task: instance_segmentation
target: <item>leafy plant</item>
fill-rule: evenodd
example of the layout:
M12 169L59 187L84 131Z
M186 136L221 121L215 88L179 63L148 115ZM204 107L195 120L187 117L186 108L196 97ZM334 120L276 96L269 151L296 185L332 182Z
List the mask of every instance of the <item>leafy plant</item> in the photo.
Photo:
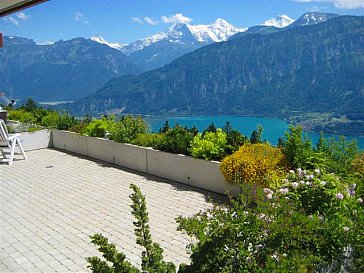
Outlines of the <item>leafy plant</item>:
M137 185L131 184L130 187L133 191L130 197L132 201L132 213L137 220L133 223L135 227L136 242L144 248L142 255L142 269L141 271L125 260L125 255L117 250L115 245L108 243L108 239L100 234L96 234L90 237L93 244L97 246L99 251L103 253L103 257L106 261L102 260L96 256L87 258L88 266L92 271L94 273L139 273L143 272L158 273L176 273L176 268L174 264L163 260L163 250L158 244L153 242L150 232L149 221L145 199Z
M303 136L302 130L302 126L295 126L290 125L288 129L290 131L285 133L285 138L280 145L283 147L283 152L291 167L292 168L313 168L309 162L309 158L311 158L313 151L311 142L308 138Z
M363 202L354 191L356 185L347 185L334 175L324 175L318 169L315 173L299 170L290 173L282 182L282 187L274 189L269 188L257 189L257 194L252 201L252 196L246 193L231 201L231 206L218 206L189 218L178 217L179 229L196 238L196 243L191 245L191 264L180 266L179 272L184 273L190 272L199 273L242 272L316 272L319 268L330 266L333 272L338 272L344 267L351 272L362 272L363 268L362 236L363 228ZM347 253L349 247L353 248L351 258Z
M194 134L187 129L182 127L181 126L177 124L174 128L168 130L163 134L163 138L161 143L155 148L168 152L183 154L188 155L190 154L189 150L190 146L190 144L194 136Z
M212 132L206 132L204 136L201 134L197 134L193 139L191 143L191 147L190 149L191 155L197 158L202 158L208 160L221 160L225 154L225 150L227 149L227 134L220 129L216 129L216 133Z
M242 135L240 132L232 128L232 126L230 122L228 120L222 129L226 134L227 143L228 145L226 149L226 154L231 154L239 149L243 144L248 142L249 141L247 137Z
M138 134L144 134L148 131L148 127L144 120L139 116L140 117L134 117L130 115L120 118L122 119L118 122L112 122L108 128L110 135L110 139L123 143L128 143L132 141Z

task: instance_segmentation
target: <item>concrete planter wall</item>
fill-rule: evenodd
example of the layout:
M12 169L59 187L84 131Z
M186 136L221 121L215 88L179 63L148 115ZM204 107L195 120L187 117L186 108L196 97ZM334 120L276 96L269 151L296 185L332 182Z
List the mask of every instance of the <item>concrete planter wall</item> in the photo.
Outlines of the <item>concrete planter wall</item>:
M233 186L226 183L219 169L219 162L209 161L198 159L183 155L167 153L149 148L141 147L129 144L124 144L100 138L81 136L75 133L57 130L52 130L53 140L53 147L72 152L135 170L145 173L175 181L221 194L226 194L227 190L231 195L236 195L240 192L240 188L236 185Z
M53 146L52 141L52 139L51 130L46 129L33 132L22 132L20 138L23 140L22 145L25 151L48 148Z

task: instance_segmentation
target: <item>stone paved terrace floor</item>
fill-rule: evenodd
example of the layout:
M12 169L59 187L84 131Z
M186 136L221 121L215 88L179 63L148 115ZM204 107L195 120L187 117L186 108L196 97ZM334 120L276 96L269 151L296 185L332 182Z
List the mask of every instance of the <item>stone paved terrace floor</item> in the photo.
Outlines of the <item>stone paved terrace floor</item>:
M106 236L124 252L133 265L139 265L141 249L136 245L130 205L130 182L139 186L146 197L150 220L150 224L153 238L164 248L166 260L171 260L178 264L189 261L185 249L190 240L187 236L177 231L175 219L178 215L189 216L212 205L206 201L209 193L177 183L123 169L104 163L50 149L27 152L28 159L23 161L19 155L12 166L0 163L0 272L89 272L85 258L99 254L90 242L89 235L101 233ZM214 199L222 196L212 195Z

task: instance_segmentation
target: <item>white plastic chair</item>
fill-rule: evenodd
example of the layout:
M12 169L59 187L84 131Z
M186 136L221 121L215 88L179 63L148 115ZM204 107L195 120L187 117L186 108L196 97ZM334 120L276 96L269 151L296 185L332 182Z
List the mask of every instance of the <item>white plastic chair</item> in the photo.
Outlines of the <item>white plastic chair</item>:
M3 155L4 159L0 160L0 162L8 162L9 165L12 165L14 157L16 144L19 147L24 158L26 160L26 156L19 137L20 137L20 133L13 134L9 134L4 121L0 118L0 146L1 154ZM8 149L9 148L11 149L10 158L6 158L5 154L4 149Z

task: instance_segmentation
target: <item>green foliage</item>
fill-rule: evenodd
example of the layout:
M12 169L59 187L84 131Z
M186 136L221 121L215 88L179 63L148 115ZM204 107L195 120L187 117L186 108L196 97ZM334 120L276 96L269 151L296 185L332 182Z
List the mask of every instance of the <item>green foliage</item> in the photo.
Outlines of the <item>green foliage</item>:
M13 110L9 111L8 115L8 119L12 120L16 120L21 122L26 123L32 124L36 122L36 119L33 114L24 110L18 109L20 110Z
M60 130L68 130L73 127L74 127L79 124L79 120L72 116L66 113L61 113L63 114L59 114L57 126L56 128Z
M228 120L222 129L226 134L227 144L226 154L231 154L239 149L243 144L248 142L248 138L247 137L242 135L239 131L233 129L230 122Z
M230 183L236 183L241 185L245 183L263 186L267 186L271 183L279 183L277 182L287 170L287 163L281 149L277 148L265 143L260 144L244 144L239 150L233 154L224 158L220 165L220 169L226 181Z
M108 128L110 135L110 139L123 143L128 143L133 139L139 134L144 134L148 131L148 127L144 120L139 116L138 117L134 117L130 115L120 118L122 119L118 122L112 123L109 129Z
M46 127L49 128L56 128L58 124L59 120L59 114L57 112L49 111L41 120L41 125Z
M114 117L112 116L109 117L105 116L100 119L94 119L80 132L84 135L86 135L96 137L105 137L105 134L109 131L110 131L114 124Z
M135 227L136 242L144 248L142 255L142 266L141 271L133 266L127 261L124 259L126 258L124 254L119 252L114 244L109 244L107 239L100 234L96 234L90 237L93 244L98 246L98 250L102 253L106 261L104 261L97 257L89 257L85 260L89 263L88 267L92 270L93 273L139 273L143 272L158 273L176 273L176 268L174 264L163 260L163 250L158 244L153 242L150 232L149 221L145 198L142 194L139 188L135 185L131 183L130 188L134 191L130 196L132 203L132 214L137 220L133 223ZM107 262L111 263L111 267L108 263Z
M118 252L115 245L108 242L108 239L100 234L96 234L90 237L93 244L98 247L98 251L102 253L106 261L102 260L96 256L90 257L86 259L89 264L87 268L90 268L93 273L141 273L138 269L132 266L129 262L125 260L126 256L122 253ZM113 264L110 267L109 263Z
M145 133L147 134L137 134L136 137L129 143L136 145L146 147L151 147L157 149L161 146L165 138L165 136L161 134L154 134L156 133L151 134Z
M190 154L189 150L190 146L190 144L194 136L194 134L187 129L182 127L181 126L177 124L174 128L170 129L165 133L163 134L163 138L161 144L155 148L168 152L188 155Z
M250 138L250 143L253 144L262 143L262 139L261 139L263 131L263 127L261 125L257 125L257 130L253 130L253 131Z
M211 123L204 131L203 129L202 136L204 137L206 133L210 132L212 133L216 133L217 131L217 129L214 123Z
M216 133L212 132L206 132L204 136L201 134L197 134L193 139L191 143L191 155L197 158L202 158L208 160L221 160L225 154L225 150L227 149L227 134L220 129L216 129Z
M311 141L306 138L308 137L303 137L302 128L301 126L294 127L290 125L289 130L285 135L285 140L281 140L280 144L286 157L292 168L297 168L314 169L319 168L327 172L331 172L345 176L352 172L352 163L354 159L358 154L358 148L355 141L346 141L345 137L341 137L338 139L332 138L326 139L322 133L315 149L312 146Z
M168 273L177 272L174 264L170 262L165 262L163 259L163 249L157 243L153 243L150 232L150 228L148 223L149 219L146 206L145 198L142 194L139 188L136 185L132 184L130 186L134 192L129 196L133 202L131 206L133 210L132 213L137 220L134 224L135 228L135 234L137 238L136 242L140 245L145 249L142 253L142 272L164 273Z
M282 187L275 190L267 188L263 190L259 189L253 201L250 195L245 194L236 199L231 201L231 206L223 207L217 206L206 212L202 212L190 218L178 217L179 229L194 237L197 242L191 246L191 265L181 265L179 272L183 273L258 272L316 272L319 267L332 264L334 272L339 272L342 266L349 266L349 272L362 272L363 247L362 240L363 224L363 204L354 191L355 185L346 186L337 176L321 174L318 170L314 173L300 170L288 175ZM353 249L353 262L347 259L345 252L351 245Z
M313 153L311 142L307 137L303 137L302 132L302 126L297 126L295 127L291 125L289 127L289 132L285 132L285 140L283 140L283 152L291 167L294 168L308 168L312 167L309 163L309 159Z
M346 141L345 137L342 136L337 139L333 138L325 139L322 133L316 148L316 152L324 157L324 164L323 168L328 172L331 172L344 175L350 173L352 169L352 163L353 161L359 153L356 141Z
M36 101L31 98L28 98L28 99L25 104L21 107L23 109L27 112L35 112L36 109L38 109L38 105L37 105Z
M167 119L163 125L163 127L159 129L159 133L161 134L165 133L170 129L169 122Z

